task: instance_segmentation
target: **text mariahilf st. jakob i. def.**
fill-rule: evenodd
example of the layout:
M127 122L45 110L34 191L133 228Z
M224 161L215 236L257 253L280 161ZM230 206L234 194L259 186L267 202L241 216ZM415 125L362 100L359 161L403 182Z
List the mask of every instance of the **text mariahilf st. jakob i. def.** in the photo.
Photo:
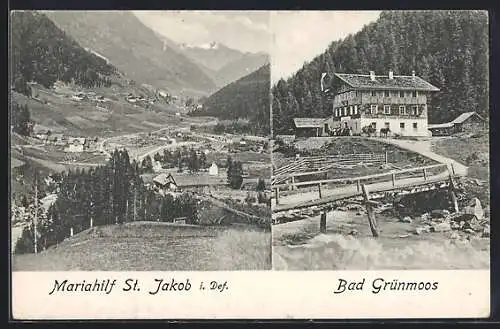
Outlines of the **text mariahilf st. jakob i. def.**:
M72 282L68 280L54 280L54 283L48 294L51 295L56 293L75 292L101 292L107 294L111 293L116 289L126 292L141 292L141 285L138 279L129 278L120 282L116 279L106 279L90 281L83 280L80 282ZM179 281L173 278L171 279L155 279L150 286L146 290L148 294L153 295L163 292L189 291L193 289L193 285L189 278ZM214 280L206 282L201 281L196 287L200 290L215 291L222 292L228 290L229 286L227 281L220 282Z

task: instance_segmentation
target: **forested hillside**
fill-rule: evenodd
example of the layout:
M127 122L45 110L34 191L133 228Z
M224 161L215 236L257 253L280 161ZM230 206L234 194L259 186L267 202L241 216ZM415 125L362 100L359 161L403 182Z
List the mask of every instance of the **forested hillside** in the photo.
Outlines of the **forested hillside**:
M270 86L270 65L266 64L254 72L230 84L208 97L203 104L203 109L197 111L191 112L191 115L214 116L223 119L233 120L241 118L249 119L252 124L255 131L265 135L269 134L270 130L269 92Z
M26 95L30 95L30 89L26 83L33 81L49 88L58 80L66 82L73 82L84 87L93 87L111 84L111 77L117 72L115 67L109 64L103 59L86 51L76 42L62 31L49 19L43 14L35 12L17 11L11 14L12 37L11 52L12 77L11 84L15 90Z
M365 26L361 31L342 40L333 42L324 53L313 59L287 80L280 80L272 87L273 101L273 134L288 133L292 125L292 117L297 116L323 117L331 114L331 101L332 93L327 94L321 93L320 80L322 72L327 72L326 83L336 73L366 73L373 71L380 75L385 75L389 70L393 70L395 75L406 75L415 70L416 74L441 89L431 100L429 115L429 123L446 122L467 111L476 111L487 118L489 112L488 95L488 17L486 11L390 11L382 13L377 21Z

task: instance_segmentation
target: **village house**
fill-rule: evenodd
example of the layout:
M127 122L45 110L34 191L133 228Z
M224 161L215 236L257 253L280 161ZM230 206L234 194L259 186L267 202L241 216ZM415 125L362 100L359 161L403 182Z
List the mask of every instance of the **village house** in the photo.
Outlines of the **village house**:
M68 142L67 147L63 150L66 152L76 153L80 153L84 151L84 146L86 142L86 139L82 137L76 138L78 137L70 137L69 139L68 137Z
M218 174L218 167L216 163L214 162L213 162L209 169L209 175L213 176L217 176Z
M485 119L475 112L467 112L461 114L456 118L450 122L438 124L429 124L428 129L432 132L432 136L445 136L453 134L462 132L471 133L475 133L484 129L488 127Z
M163 173L154 178L153 181L155 187L159 189L162 193L164 193L168 191L174 191L176 190L178 186L175 180L171 174L167 174Z
M332 107L332 124L324 122L324 128L332 129L347 128L351 130L354 135L361 135L363 127L372 126L378 134L381 128L389 128L391 133L403 136L428 136L428 105L431 94L440 90L415 74L414 70L411 75L395 75L390 70L387 75L377 75L371 70L369 75L363 74L345 74L337 73L332 80L330 89L335 91Z

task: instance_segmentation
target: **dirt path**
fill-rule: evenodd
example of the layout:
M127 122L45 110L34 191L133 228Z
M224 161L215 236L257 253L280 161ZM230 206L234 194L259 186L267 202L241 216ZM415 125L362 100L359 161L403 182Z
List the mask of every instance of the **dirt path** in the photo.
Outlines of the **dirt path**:
M436 153L431 150L431 145L430 141L421 140L417 141L409 140L403 140L387 138L388 139L380 138L369 138L375 140L382 143L391 144L399 147L422 155L443 164L447 164L451 169L451 165L453 165L453 169L457 175L466 176L468 171L468 167L464 165L459 162Z

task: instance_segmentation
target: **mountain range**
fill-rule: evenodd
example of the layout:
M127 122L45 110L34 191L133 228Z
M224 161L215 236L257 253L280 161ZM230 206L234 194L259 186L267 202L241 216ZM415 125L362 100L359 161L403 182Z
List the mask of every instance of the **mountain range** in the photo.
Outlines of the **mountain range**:
M263 52L251 53L230 48L223 44L215 41L203 44L197 45L182 43L178 44L159 34L157 35L163 40L165 45L171 47L188 58L199 66L215 83L218 88L225 86L234 81L255 71L266 64L270 63L269 55Z
M111 63L129 78L141 83L146 83L173 93L178 93L194 96L208 95L223 86L257 69L269 61L268 56L262 53L245 53L228 47L219 43L209 43L205 45L194 46L185 44L179 44L156 32L145 25L132 13L123 11L105 12L89 12L53 11L44 12L55 24L72 37L83 47L89 51L105 59Z

